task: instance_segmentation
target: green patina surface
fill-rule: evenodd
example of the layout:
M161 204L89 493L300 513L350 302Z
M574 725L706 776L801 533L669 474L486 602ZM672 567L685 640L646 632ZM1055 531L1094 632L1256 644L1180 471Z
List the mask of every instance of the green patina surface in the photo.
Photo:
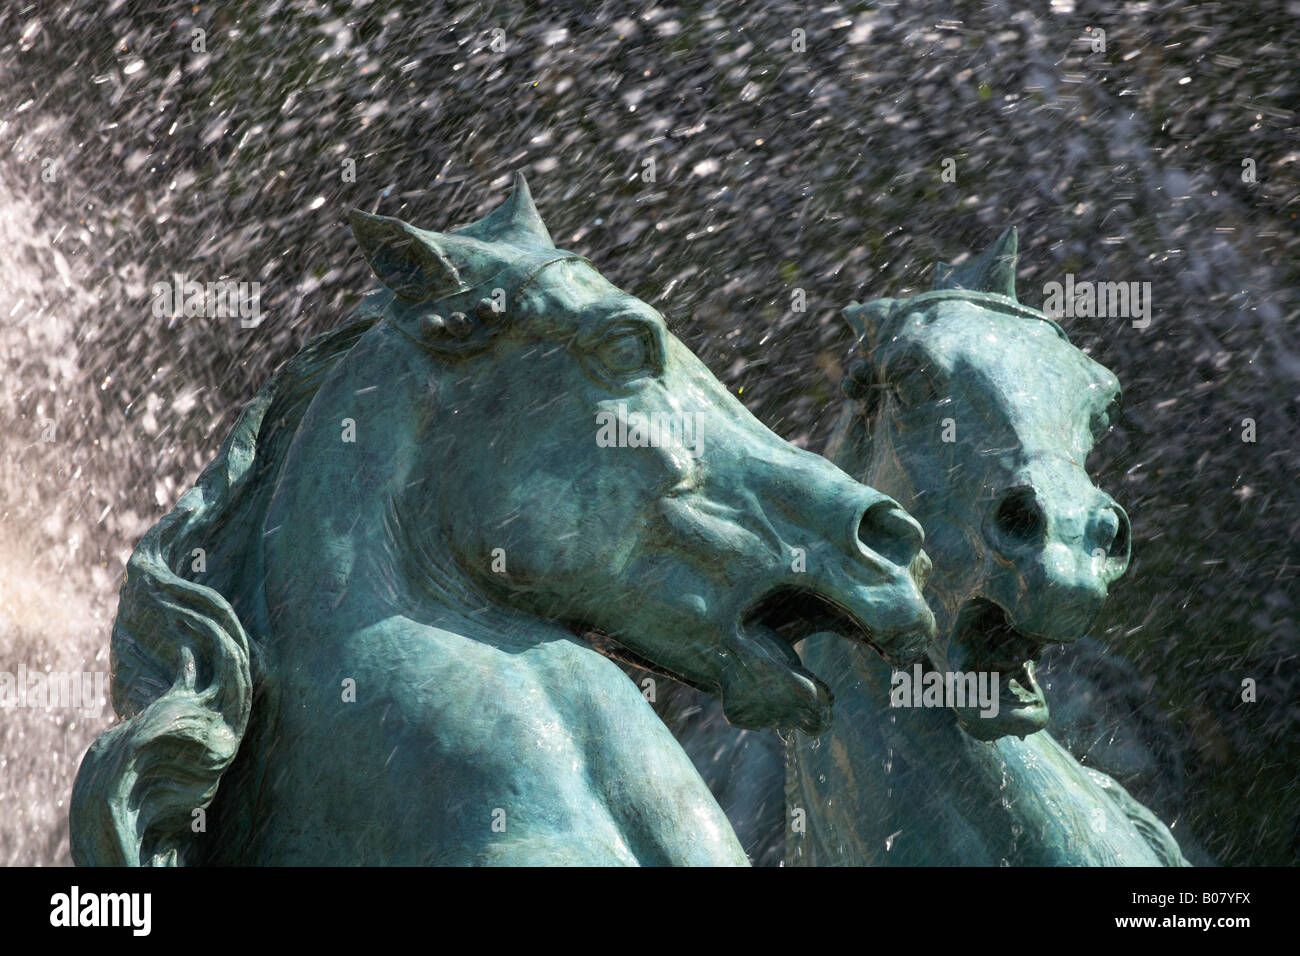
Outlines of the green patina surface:
M482 221L452 233L429 233L397 220L356 213L352 227L382 286L350 325L312 342L256 396L194 488L142 540L130 560L113 634L113 704L124 720L93 745L78 776L71 809L72 851L78 864L304 863L745 863L745 857L717 803L677 743L609 655L643 663L719 696L728 719L740 726L826 729L831 697L790 648L806 631L777 612L796 599L835 609L843 631L904 663L930 650L935 622L917 587L926 572L919 527L894 502L765 429L667 329L655 309L609 284L588 262L555 248L521 179L511 199ZM669 422L654 444L636 439L640 421Z

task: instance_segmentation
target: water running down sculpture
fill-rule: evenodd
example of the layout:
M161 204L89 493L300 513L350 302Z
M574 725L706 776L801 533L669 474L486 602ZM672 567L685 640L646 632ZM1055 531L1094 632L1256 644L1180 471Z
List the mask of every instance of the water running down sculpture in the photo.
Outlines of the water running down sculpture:
M927 571L919 526L893 502L766 430L667 329L655 309L609 284L586 260L555 248L520 178L510 200L481 221L450 234L429 233L396 220L356 213L352 228L383 287L359 319L310 343L256 395L195 487L142 540L130 559L113 632L113 704L123 720L92 745L78 775L70 813L73 857L79 864L745 863L729 823L683 752L620 668L577 636L594 631L602 649L718 694L729 720L744 726L826 729L831 698L789 646L815 629L832 628L904 663L927 650L935 622L918 589ZM700 446L602 447L595 439L597 413L695 414ZM807 571L792 570L793 547L805 549ZM191 552L205 550L206 569L193 571Z

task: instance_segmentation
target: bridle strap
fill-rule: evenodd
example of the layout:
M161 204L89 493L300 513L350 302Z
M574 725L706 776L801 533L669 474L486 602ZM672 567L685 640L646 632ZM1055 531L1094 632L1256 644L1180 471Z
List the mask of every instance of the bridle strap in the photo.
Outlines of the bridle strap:
M965 301L984 306L991 309L1024 318L1034 319L1049 324L1063 340L1069 342L1068 336L1058 323L1041 311L1024 305L1012 298L998 293L959 289L944 289L925 292L904 301L893 309L893 314L914 309L918 304L923 305L936 301Z

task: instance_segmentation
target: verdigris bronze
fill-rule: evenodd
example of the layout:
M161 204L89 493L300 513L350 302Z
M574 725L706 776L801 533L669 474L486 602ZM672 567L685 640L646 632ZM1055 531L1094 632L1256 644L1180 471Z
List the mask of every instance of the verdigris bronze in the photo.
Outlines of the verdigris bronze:
M927 571L919 526L892 501L765 429L668 330L655 309L611 285L586 260L555 248L520 178L509 201L481 221L452 233L425 232L398 220L355 213L352 229L383 287L353 323L313 341L256 395L195 487L143 539L130 559L113 633L113 702L123 721L93 744L78 775L71 808L72 855L79 864L746 863L718 803L633 683L578 635L592 633L599 648L718 694L728 719L741 726L827 729L832 698L790 647L814 629L834 628L903 664L928 650L935 622L918 589Z
M1034 676L1034 663L1047 645L1083 636L1130 559L1129 521L1121 508L1091 482L1083 466L1096 438L1107 428L1120 392L1114 375L1074 347L1054 321L1016 301L1016 232L1011 230L962 270L940 265L933 290L904 301L884 299L845 310L864 352L846 384L850 396L826 455L850 473L892 494L922 520L935 569L928 594L942 635L923 672L999 674L997 706L920 707L880 658L813 637L803 647L805 664L828 680L837 698L834 728L821 740L793 740L786 809L806 811L807 831L787 836L787 858L791 863L879 865L1186 865L1169 830L1110 777L1084 768L1045 731L1049 705Z

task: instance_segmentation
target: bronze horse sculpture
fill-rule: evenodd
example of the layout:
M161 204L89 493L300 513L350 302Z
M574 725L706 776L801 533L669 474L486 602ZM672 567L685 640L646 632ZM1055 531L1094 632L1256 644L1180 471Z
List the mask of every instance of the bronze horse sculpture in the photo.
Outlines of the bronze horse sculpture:
M1046 732L1049 706L1034 671L1045 647L1082 637L1130 558L1129 522L1122 508L1094 485L1083 467L1095 439L1107 429L1120 399L1116 377L1073 346L1055 321L1016 300L1017 233L1011 230L961 270L939 265L933 289L907 300L880 300L846 309L862 354L850 371L827 457L856 477L893 495L923 523L934 568L927 594L938 618L941 638L923 666L923 676L997 674L996 708L958 699L951 706L915 707L917 695L897 693L913 674L815 635L801 644L805 664L828 680L837 699L833 727L825 736L796 736L784 744L726 726L715 706L688 692L666 695L660 709L732 819L744 846L758 860L821 865L1185 865L1169 829L1110 777L1084 767ZM785 794L772 782L787 773Z
M1058 324L1015 298L1016 232L1009 229L992 247L961 269L939 265L933 290L906 300L880 300L845 310L862 344L863 358L846 384L849 397L826 455L853 474L893 493L923 521L935 567L929 595L942 635L923 668L941 674L991 673L999 676L995 714L961 702L938 708L904 706L891 666L840 651L820 638L806 642L803 659L827 678L838 697L834 727L816 748L803 738L792 742L786 802L809 810L808 836L786 841L791 863L991 865L1187 865L1168 828L1107 775L1084 767L1046 732L1049 710L1034 667L1046 646L1082 638L1102 607L1109 587L1128 567L1131 545L1128 517L1111 497L1094 486L1084 467L1091 448L1117 412L1120 390L1114 375L1073 346Z
M905 664L929 651L935 622L919 591L928 569L919 525L892 501L767 431L671 333L655 309L612 285L586 260L555 247L520 177L509 200L484 219L451 233L430 233L394 219L354 213L353 232L381 284L355 321L312 341L255 396L194 488L144 536L129 561L113 632L113 705L123 720L92 745L77 776L70 813L73 858L80 864L745 864L728 820L676 741L611 657L649 667L715 695L735 725L824 731L830 724L831 695L790 646L813 631L832 630Z

